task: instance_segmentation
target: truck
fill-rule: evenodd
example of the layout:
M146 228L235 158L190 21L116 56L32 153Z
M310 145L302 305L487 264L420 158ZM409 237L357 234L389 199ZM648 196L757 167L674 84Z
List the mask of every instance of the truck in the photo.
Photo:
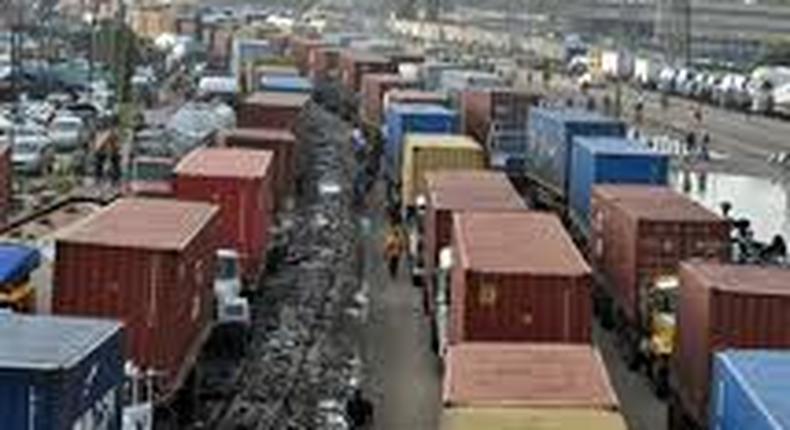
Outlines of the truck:
M666 397L669 382L670 362L675 345L680 262L697 257L727 262L731 255L730 226L726 220L666 186L605 184L593 187L590 222L589 258L596 270L595 308L605 327L613 327L620 340L621 353L632 370L644 369L658 394Z
M628 427L619 411L619 401L613 389L599 351L590 345L519 343L485 343L475 342L453 346L448 353L442 396L442 407L439 429L444 430L510 429L537 430L563 429L624 430Z
M601 68L603 75L607 78L614 80L625 80L630 79L634 72L634 57L630 52L623 50L606 50L602 52L601 63Z
M660 74L664 66L662 63L654 59L647 57L637 57L634 61L634 80L639 87L646 89L653 90L657 89Z
M31 273L38 268L41 262L41 255L37 248L15 243L0 243L0 309L9 309L16 312L34 313L36 304L36 291L30 281Z

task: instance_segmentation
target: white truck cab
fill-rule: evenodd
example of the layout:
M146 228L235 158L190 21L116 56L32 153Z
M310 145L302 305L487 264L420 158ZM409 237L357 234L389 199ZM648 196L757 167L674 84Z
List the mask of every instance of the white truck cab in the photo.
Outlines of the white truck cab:
M234 323L246 325L250 324L250 314L249 303L247 299L241 296L242 286L240 263L240 257L237 251L230 249L219 249L217 252L217 271L214 282L214 291L215 295L217 323L221 325L224 324Z
M436 271L435 288L435 303L433 321L436 339L436 347L437 355L443 360L447 351L449 344L448 334L451 302L451 287L450 276L453 265L452 247L445 247L440 250L439 257L439 265Z

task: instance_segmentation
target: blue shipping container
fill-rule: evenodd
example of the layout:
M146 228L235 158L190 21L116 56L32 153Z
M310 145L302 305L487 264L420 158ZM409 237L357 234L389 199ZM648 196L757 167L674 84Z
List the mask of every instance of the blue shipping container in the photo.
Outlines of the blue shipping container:
M772 351L762 350L729 350L715 354L713 365L713 375L710 400L709 428L713 430L783 430L790 429L790 352L776 350Z
M626 125L621 121L584 111L573 110L534 108L530 110L529 123L529 135L526 160L528 174L542 185L561 197L567 198L567 179L569 175L573 141L575 136L590 137L625 137L626 131Z
M666 154L662 154L650 149L638 142L621 138L601 138L575 137L573 143L570 174L568 185L568 204L572 220L586 233L589 223L590 202L593 185L605 183L666 185L668 180L669 159Z
M260 90L267 91L298 93L311 93L313 88L311 81L309 79L295 76L272 76L271 75L261 77Z
M391 180L398 181L401 169L400 165L402 154L402 145L404 136L408 133L432 133L455 134L460 132L460 120L458 112L439 105L421 104L400 104L396 103L390 105L385 115L387 128L385 144L386 170L388 176Z
M121 427L121 389L124 376L124 364L121 324L114 321L64 317L23 315L0 312L0 429L58 430L77 428L97 428L115 430Z

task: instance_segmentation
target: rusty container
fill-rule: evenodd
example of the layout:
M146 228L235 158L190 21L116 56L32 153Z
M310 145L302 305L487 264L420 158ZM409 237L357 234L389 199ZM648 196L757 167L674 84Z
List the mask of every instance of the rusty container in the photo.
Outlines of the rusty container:
M240 257L243 278L247 285L253 285L257 277L268 242L268 234L273 214L273 152L233 148L199 148L186 155L174 169L175 177L174 187L177 198L181 200L201 201L216 204L220 209L220 226L219 247L236 250Z
M302 76L307 76L309 69L309 65L311 53L315 50L329 46L327 42L321 40L316 38L312 38L301 36L293 36L290 40L290 49L296 66Z
M397 73L397 69L386 57L376 54L368 52L347 49L342 52L340 58L340 63L341 81L346 89L351 92L355 93L360 90L362 77L366 74L373 73Z
M593 188L591 219L590 259L596 269L608 282L608 294L629 321L637 321L639 301L639 289L642 284L661 276L677 274L678 264L684 260L697 257L726 261L730 254L730 228L726 220L684 196L666 187L646 185L600 185Z
M558 217L552 214L525 211L521 212L464 212L454 214L453 229L453 266L451 276L450 344L471 341L508 341L589 343L591 335L591 271L564 229Z
M339 76L339 69L340 57L342 50L336 47L322 47L311 51L309 63L309 77L315 81L324 79L335 78Z
M675 352L672 365L672 388L684 412L701 428L706 428L712 361L714 353L727 349L790 349L790 271L784 268L723 264L696 260L682 263L680 267L680 293L677 317L678 327Z
M373 73L362 76L361 92L360 117L364 123L376 128L380 127L383 113L383 99L385 94L390 90L396 88L406 88L414 83L407 80L396 74L380 74Z
M300 115L310 98L309 94L278 92L255 92L246 98L239 107L237 114L237 126L241 128L268 128L292 130Z
M493 124L503 130L528 130L529 111L532 106L536 106L542 98L538 95L510 88L494 88L492 89L466 89L461 94L461 111L463 132L475 138L481 142L487 142L489 132Z
M53 314L108 318L122 321L125 329L125 356L139 368L161 373L155 384L157 399L166 400L182 385L193 366L208 335L213 307L213 283L218 234L219 208L211 204L160 199L131 198L119 200L57 235L53 293Z

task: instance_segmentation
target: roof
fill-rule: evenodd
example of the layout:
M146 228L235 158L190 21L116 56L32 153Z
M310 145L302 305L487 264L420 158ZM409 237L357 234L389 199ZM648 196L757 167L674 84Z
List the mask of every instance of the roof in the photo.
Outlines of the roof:
M450 347L447 353L443 400L446 404L462 406L542 406L565 407L590 407L613 410L618 409L618 399L610 383L606 368L596 347L582 344L518 343L462 343Z
M654 150L650 148L638 141L624 138L612 137L584 137L578 136L574 138L575 144L584 147L589 151L597 154L628 155L639 155L666 158L668 155Z
M305 93L286 92L276 91L259 91L253 93L245 99L244 103L259 105L297 108L301 109L310 99L310 95Z
M564 122L587 123L622 123L622 121L602 115L598 113L577 109L566 109L544 108L535 108L530 110L537 115L546 117L556 121Z
M201 202L190 202L167 199L145 198L123 198L57 234L56 239L61 242L113 247L148 249L166 251L181 250L201 231L206 227L217 214L219 210L217 206Z
M272 162L273 156L272 151L263 151L233 148L199 148L186 155L173 170L178 175L189 176L235 178L261 178L266 176Z
M370 52L351 49L345 49L341 55L357 63L390 63L390 60L385 56Z
M219 132L219 140L220 142L229 137L236 137L244 139L256 140L287 141L291 141L296 142L296 137L290 130L277 128L234 128L232 129L225 129Z
M389 109L394 113L402 115L417 114L429 114L453 116L457 115L457 111L445 107L440 105L421 103L391 103Z
M685 268L691 271L701 279L700 285L706 288L737 293L743 293L751 295L767 295L790 296L790 271L783 267L769 266L742 265L726 264L697 260L683 263Z
M55 370L72 366L91 353L98 346L121 329L121 324L115 321L94 319L41 315L26 315L10 313L0 313L0 349L0 369L22 369Z
M503 407L463 407L443 409L440 430L547 430L572 429L597 430L627 430L627 426L621 414L617 412L596 409L582 408L549 408L541 407L525 408Z
M261 84L266 90L277 91L286 91L311 92L313 87L311 81L305 78L297 76L279 76L265 75L261 77Z
M772 422L778 424L775 428L790 428L790 399L787 382L790 375L790 352L773 350L743 350L739 351L730 350L717 354L716 359L721 361L745 386L745 390L749 395L759 406L760 411L770 417Z
M424 133L407 133L405 139L407 147L437 148L442 147L458 149L462 149L483 150L480 144L473 138L469 136L460 134Z
M392 89L388 92L390 101L397 103L401 100L411 104L431 102L445 102L448 98L447 94L443 92L433 91L428 91L409 89Z
M498 172L482 170L448 170L435 172L426 172L427 192L433 208L447 210L526 209L526 204L503 172Z
M0 283L8 283L17 281L22 279L38 266L40 262L40 255L37 249L22 245L6 243L0 244Z
M595 187L595 195L613 201L616 206L620 208L634 220L646 221L726 222L722 217L687 197L665 186L645 185L604 185Z
M408 80L403 77L399 74L395 73L371 73L363 75L362 79L363 83L367 81L373 81L381 83L393 83L408 82Z
M462 267L483 272L511 273L526 273L534 275L547 275L580 276L590 274L590 269L569 237L557 216L549 213L525 211L521 212L463 212L454 214L455 232L458 236L457 244Z

